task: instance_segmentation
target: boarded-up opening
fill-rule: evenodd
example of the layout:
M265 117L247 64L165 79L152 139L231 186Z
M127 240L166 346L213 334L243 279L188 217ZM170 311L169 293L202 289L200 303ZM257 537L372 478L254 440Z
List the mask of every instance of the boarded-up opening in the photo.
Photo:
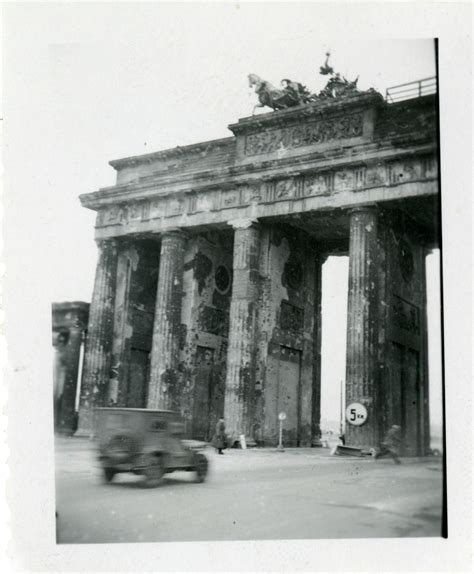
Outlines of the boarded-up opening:
M301 351L282 346L281 345L280 350L278 376L277 407L277 413L285 412L286 418L283 422L283 441L285 446L299 446L300 406L300 387L301 365Z

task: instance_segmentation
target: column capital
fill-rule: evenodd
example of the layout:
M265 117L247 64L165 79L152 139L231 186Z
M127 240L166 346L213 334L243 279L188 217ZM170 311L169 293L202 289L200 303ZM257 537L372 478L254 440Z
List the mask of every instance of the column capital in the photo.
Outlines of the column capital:
M99 249L103 249L107 247L115 248L118 247L118 242L117 238L111 238L103 239L105 238L101 238L99 239L95 239L95 241Z
M376 204L366 204L349 209L349 214L351 215L357 213L380 213L380 209L378 205Z
M180 228L171 228L171 229L163 231L159 236L162 242L165 239L179 239L184 241L185 240L189 237L189 234L184 230Z
M326 251L324 252L319 252L317 253L315 258L317 263L322 265L323 264L324 264L330 255L330 253Z
M243 218L241 219L237 219L228 221L227 223L236 230L239 229L247 229L253 226L259 225L259 221L257 219L247 218Z

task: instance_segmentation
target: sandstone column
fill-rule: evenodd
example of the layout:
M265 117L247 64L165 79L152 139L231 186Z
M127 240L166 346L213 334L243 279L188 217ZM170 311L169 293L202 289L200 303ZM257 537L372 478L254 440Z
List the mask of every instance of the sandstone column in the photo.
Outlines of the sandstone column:
M238 440L240 434L245 434L248 442L253 443L253 407L255 388L255 374L257 345L256 336L258 291L259 285L259 263L258 259L260 232L257 221L247 219L230 222L235 230L234 241L232 301L231 299L225 401L225 413L226 429L231 441Z
M314 299L314 317L313 340L313 367L312 390L311 432L311 446L315 447L322 446L320 422L321 416L321 336L322 322L321 309L322 287L322 266L327 257L319 255L316 259L315 264Z
M346 406L354 402L362 403L366 407L368 414L367 422L360 426L355 426L346 421L346 445L365 447L376 447L379 441L377 390L378 298L378 268L377 253L378 249L377 228L378 216L377 209L373 207L363 207L352 210L350 216L349 276L347 338L346 397Z
M97 406L103 406L106 395L110 374L114 315L114 305L116 284L117 262L117 245L115 239L98 241L99 253L94 286L90 309L83 370L79 411L79 423L76 435L91 435L93 431L93 409Z
M185 240L185 234L177 229L162 234L157 294L154 321L150 376L148 395L148 408L159 409L171 409L175 410L179 408L178 370L179 358L179 340L180 334Z

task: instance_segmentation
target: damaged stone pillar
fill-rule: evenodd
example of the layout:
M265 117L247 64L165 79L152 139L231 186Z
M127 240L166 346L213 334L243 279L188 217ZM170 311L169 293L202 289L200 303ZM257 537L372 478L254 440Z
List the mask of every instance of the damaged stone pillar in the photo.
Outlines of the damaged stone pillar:
M366 407L368 415L366 422L359 426L351 424L346 419L345 430L346 444L363 448L379 446L379 413L377 381L378 310L378 210L374 207L368 206L352 210L350 214L349 278L348 297L347 348L346 383L346 407L353 402L361 403Z
M314 314L313 349L313 368L312 391L311 431L311 447L317 447L322 446L320 421L321 419L321 343L322 321L321 309L322 287L322 267L327 257L326 255L322 256L321 255L316 258L315 265L314 296Z
M81 387L78 428L76 435L89 436L93 434L93 408L99 406L103 406L105 399L110 376L114 315L114 310L118 253L116 240L103 240L98 243L99 255L89 316L88 331L86 340L84 364Z
M178 373L179 357L179 347L183 283L184 251L186 238L184 232L177 230L172 230L162 235L157 293L153 332L150 377L148 392L148 408L157 409L177 409L179 405Z
M66 361L66 365L63 390L61 404L61 410L58 422L57 431L66 434L74 434L75 428L75 417L76 395L77 389L81 346L83 339L84 327L78 323L69 328L69 336L68 343L64 351Z
M233 282L230 312L229 341L227 360L227 368L225 402L225 412L226 430L232 443L239 439L240 434L246 435L247 444L254 444L253 414L255 386L257 306L259 287L259 250L260 230L257 222L249 219L230 222L234 229Z

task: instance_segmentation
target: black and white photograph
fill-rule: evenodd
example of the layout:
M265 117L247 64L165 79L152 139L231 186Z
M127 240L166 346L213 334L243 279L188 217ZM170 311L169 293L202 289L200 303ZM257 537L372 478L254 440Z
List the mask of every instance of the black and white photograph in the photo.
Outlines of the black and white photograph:
M473 287L455 264L469 254L470 202L461 203L472 161L470 149L471 86L455 80L471 67L469 6L458 3L444 14L433 5L424 21L421 5L392 3L116 2L12 3L3 4L3 116L5 300L6 406L8 551L16 569L30 571L303 571L468 571L471 524L471 426L468 388L473 375L463 372L462 354L470 345L470 327L454 326L451 308L459 321L469 322L470 306L452 292L465 277L464 297ZM401 26L410 7L414 20ZM457 21L457 40L447 44Z

